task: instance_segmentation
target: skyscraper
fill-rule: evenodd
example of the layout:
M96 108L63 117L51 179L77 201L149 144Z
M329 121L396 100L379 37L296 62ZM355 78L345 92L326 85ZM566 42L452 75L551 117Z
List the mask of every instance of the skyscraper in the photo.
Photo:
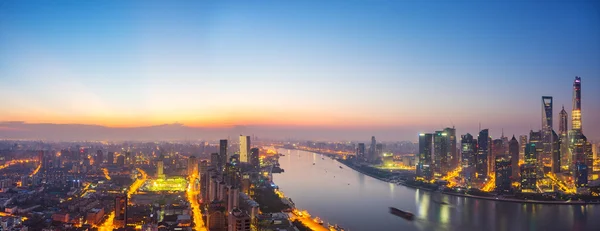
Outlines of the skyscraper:
M529 141L529 143L534 144L535 144L535 154L534 154L536 158L535 162L530 162L527 164L535 164L538 172L536 173L540 176L542 176L544 172L543 169L544 168L544 164L542 160L543 156L542 154L544 150L544 145L542 140L543 132L541 131L530 131Z
M504 143L502 139L496 139L492 141L491 156L492 157L488 159L495 160L492 162L495 162L497 156L504 155L506 152ZM493 169L492 167L492 173L495 172L495 165Z
M563 106L562 109L559 114L559 134L567 134L568 132L568 115Z
M520 182L519 175L519 151L520 147L519 144L514 135L513 135L512 139L509 142L509 153L511 161L512 171L512 176L513 182Z
M583 185L584 177L591 175L591 171L593 168L593 155L591 152L591 145L583 133L582 122L581 97L581 78L576 76L573 85L573 96L572 125L572 129L569 134L569 148L572 155L572 159L574 179L576 179L578 187ZM588 171L587 174L580 173L584 170Z
M218 169L218 167L220 159L220 154L218 153L211 153L210 158L210 166L215 169Z
M520 149L519 150L519 162L524 162L525 156L525 151L528 141L527 135L520 135L519 138Z
M511 191L512 175L512 167L511 160L510 156L506 155L498 155L495 160L495 181L496 191L503 193L508 193Z
M537 191L538 169L535 163L537 162L537 149L535 143L528 143L526 147L525 154L525 163L521 167L521 192L533 193Z
M565 169L565 171L567 171L571 168L572 162L572 155L570 155L569 148L569 140L568 133L569 135L568 126L568 115L563 106L561 111L559 114L559 134L560 150L561 168Z
M94 161L95 162L94 164L99 166L103 164L103 158L104 160L103 156L104 157L102 150L97 150L96 157Z
M107 163L110 165L114 164L114 152L108 152L107 157Z
M541 133L542 137L541 138L543 146L542 156L542 162L546 172L552 168L553 164L554 143L553 128L553 98L550 96L542 96L542 128Z
M365 162L366 161L365 152L365 145L364 143L360 143L358 144L357 153L357 160L361 162Z
M221 139L219 142L219 158L218 165L217 163L218 168L222 170L225 164L226 164L229 157L227 152L228 144L228 140L226 139Z
M458 167L460 161L458 156L457 143L456 130L453 126L453 128L445 128L444 131L447 135L449 144L448 145L449 151L447 155L449 158L449 166L450 170L454 169L454 168Z
M448 134L442 131L436 131L434 134L434 142L433 140L434 146L434 176L439 177L444 175L451 170L450 167L449 146Z
M382 160L383 155L383 151L384 147L383 143L378 143L377 145L376 143L375 156L373 158L372 163L378 163L381 158Z
M462 165L462 177L468 182L475 178L476 166L477 142L471 134L467 133L466 135L461 136L461 143L462 161L461 159Z
M373 162L375 158L374 158L376 154L376 141L375 136L372 136L371 141L371 145L369 151L368 158L367 156L368 162Z
M421 133L419 137L419 152L417 165L416 169L417 173L417 177L420 177L426 180L429 180L433 179L434 172L433 171L433 134L429 133L425 134ZM373 139L374 141L374 136Z
M240 162L244 163L248 162L248 157L250 150L250 145L251 147L250 140L250 136L246 136L240 135L240 152L239 159L240 157Z
M260 167L259 150L258 148L252 148L250 151L250 159L249 161L251 165L252 166L256 169L259 169Z
M488 163L488 158L490 155L490 147L491 139L489 136L489 129L484 129L480 131L477 141L478 141L478 151L476 161L477 159L476 172L478 179L484 179L488 177L488 173L490 168L491 168Z
M166 178L165 177L163 170L164 170L164 161L163 163L164 156L162 155L161 154L157 163L157 178L162 179Z
M127 218L127 207L128 203L127 200L127 195L120 195L115 198L115 215L113 223L115 227L122 228L126 226Z
M581 131L582 129L582 125L581 104L581 78L576 76L573 85L573 96L572 101L573 105L572 112L572 129L575 130Z

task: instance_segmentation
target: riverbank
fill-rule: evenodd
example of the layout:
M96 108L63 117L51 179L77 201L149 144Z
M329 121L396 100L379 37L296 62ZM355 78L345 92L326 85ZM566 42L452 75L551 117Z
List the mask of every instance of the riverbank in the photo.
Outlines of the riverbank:
M503 202L518 203L541 204L568 205L581 205L596 204L600 204L600 202L571 201L553 201L531 200L516 199L491 196L490 197L473 195L464 193L457 193L437 190L433 188L429 188L420 186L412 185L402 181L400 181L396 184L411 188L418 189L430 192L439 192L443 194L454 196L462 197L466 197L476 199L496 201ZM392 183L388 177L384 177L365 171L359 167L354 165L350 162L337 159L338 162L354 170L363 174L371 177L385 182Z

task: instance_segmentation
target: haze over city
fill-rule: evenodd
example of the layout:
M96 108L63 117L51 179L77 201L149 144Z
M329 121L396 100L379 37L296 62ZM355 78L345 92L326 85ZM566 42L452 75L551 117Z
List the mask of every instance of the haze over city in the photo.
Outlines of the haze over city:
M359 1L245 2L147 1L125 2L60 1L46 2L3 1L0 5L0 79L0 122L0 138L65 139L183 139L216 138L247 131L262 137L334 140L366 140L373 134L384 140L416 140L418 132L454 126L462 133L478 131L479 123L497 137L503 128L506 134L524 134L540 128L541 96L554 96L555 115L563 104L570 113L573 76L581 76L583 124L589 139L600 139L600 104L594 101L600 99L600 6L595 1L469 1L449 2L399 1Z

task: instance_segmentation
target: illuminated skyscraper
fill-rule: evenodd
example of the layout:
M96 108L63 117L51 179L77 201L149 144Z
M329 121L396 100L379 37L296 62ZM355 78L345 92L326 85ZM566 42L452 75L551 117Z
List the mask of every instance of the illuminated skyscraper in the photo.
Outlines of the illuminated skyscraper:
M219 143L219 161L217 165L219 169L223 169L224 165L226 164L229 157L227 152L228 144L228 140L224 139L221 139Z
M489 136L489 129L484 129L480 131L477 141L478 141L478 148L477 159L476 157L477 162L476 169L478 178L483 179L488 178L488 173L491 168L492 163L488 164L488 159L490 155L490 147L491 139Z
M524 192L533 193L537 191L538 169L536 164L537 160L537 148L535 143L528 143L526 147L525 154L525 163L520 167L521 171L521 191Z
M525 151L528 141L527 135L520 135L519 138L520 149L519 150L519 161L523 161L524 163L525 155Z
M512 174L512 165L510 156L506 155L498 155L495 159L495 181L496 191L503 193L507 193L511 192Z
M477 140L472 138L474 137L468 133L461 137L461 146L462 158L461 162L462 166L462 175L464 179L468 182L475 178L476 166L477 142Z
M509 142L509 153L511 161L512 171L512 176L513 182L520 182L519 175L519 163L518 165L519 159L519 151L520 147L518 142L514 135L513 135L512 139Z
M448 148L449 150L447 155L449 159L449 169L451 170L457 167L458 167L460 161L458 156L457 143L456 130L453 126L453 128L445 128L444 131L447 135L449 144L448 143Z
M575 130L581 131L582 129L582 125L581 104L581 78L576 76L573 85L573 96L572 100L573 105L572 112L572 129Z
M542 155L542 161L543 165L546 170L543 172L547 172L553 165L554 142L553 131L553 98L550 96L542 96L542 129L541 131L543 148Z
M569 135L568 126L568 115L563 106L561 111L559 114L559 135L558 133L560 144L560 150L561 168L567 171L571 168L572 164L572 155L570 155L569 146L569 140L568 133Z
M434 153L433 151L434 158L434 176L440 177L446 174L450 170L450 160L451 156L449 156L449 147L448 134L442 131L436 131L434 134Z
M534 144L535 144L535 153L536 161L534 162L530 162L527 164L535 164L538 170L537 174L541 176L545 172L543 171L544 165L544 164L542 160L542 154L544 149L544 145L542 141L542 136L543 132L541 131L533 132L535 131L530 131L529 142L529 143ZM527 156L526 158L526 164L527 162Z
M494 165L495 165L495 161L497 156L503 155L506 153L505 146L503 140L504 139L496 139L492 141L491 156L492 157L488 159L495 160L493 161ZM495 166L491 169L493 174L494 171L495 172Z
M579 182L575 185L583 185L583 178L591 175L593 167L593 154L591 150L591 146L583 132L582 124L581 95L581 77L575 77L573 88L573 100L572 123L572 129L569 134L569 148L572 155L572 159L574 179ZM588 173L584 174L580 172L585 169Z
M433 168L433 134L428 133L426 134L420 134L419 139L419 149L418 160L416 169L417 173L417 177L420 177L426 180L432 180L434 175Z
M240 135L240 143L239 141L240 147L240 152L239 159L240 157L240 162L244 163L248 162L248 158L250 150L250 145L251 147L250 140L250 136L246 136Z
M163 170L164 172L164 157L165 156L161 155L157 163L157 178L162 179L166 178L165 177Z

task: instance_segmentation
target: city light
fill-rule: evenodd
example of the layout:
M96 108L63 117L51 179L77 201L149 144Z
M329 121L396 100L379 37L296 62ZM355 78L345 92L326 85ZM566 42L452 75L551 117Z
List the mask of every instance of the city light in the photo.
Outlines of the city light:
M38 173L42 166L42 165L41 161L36 168L34 170L29 176L32 177Z
M495 174L490 174L489 176L488 174L488 179L485 183L481 190L485 192L490 192L494 190L495 188Z
M102 168L102 171L104 175L107 180L111 180L111 177L110 177L107 169L106 168Z
M564 192L568 194L576 194L576 192L577 192L575 187L568 187L566 183L561 181L557 179L556 175L554 173L550 172L551 173L547 173L546 176L547 177L551 180L553 184L557 186Z
M113 224L115 216L115 211L112 211L108 216L104 222L98 227L98 231L111 231L115 228Z
M194 182L197 181L195 177L191 176L189 180L190 182L187 188L186 197L190 204L192 211L192 219L194 223L194 230L197 231L207 231L207 228L206 228L202 219L202 213L201 215L200 205L198 202L197 198L199 194L199 192L193 186Z
M447 187L451 187L450 188L458 186L459 182L458 181L457 183L455 178L459 176L462 170L462 166L459 166L453 170L449 172L448 172L446 176L442 177L442 179L448 182L448 183Z
M139 188L144 184L147 179L147 175L146 172L139 168L137 168L137 170L142 176L142 178L140 179L136 179L132 184L129 189L127 193L128 198L131 198L131 195L136 193Z

